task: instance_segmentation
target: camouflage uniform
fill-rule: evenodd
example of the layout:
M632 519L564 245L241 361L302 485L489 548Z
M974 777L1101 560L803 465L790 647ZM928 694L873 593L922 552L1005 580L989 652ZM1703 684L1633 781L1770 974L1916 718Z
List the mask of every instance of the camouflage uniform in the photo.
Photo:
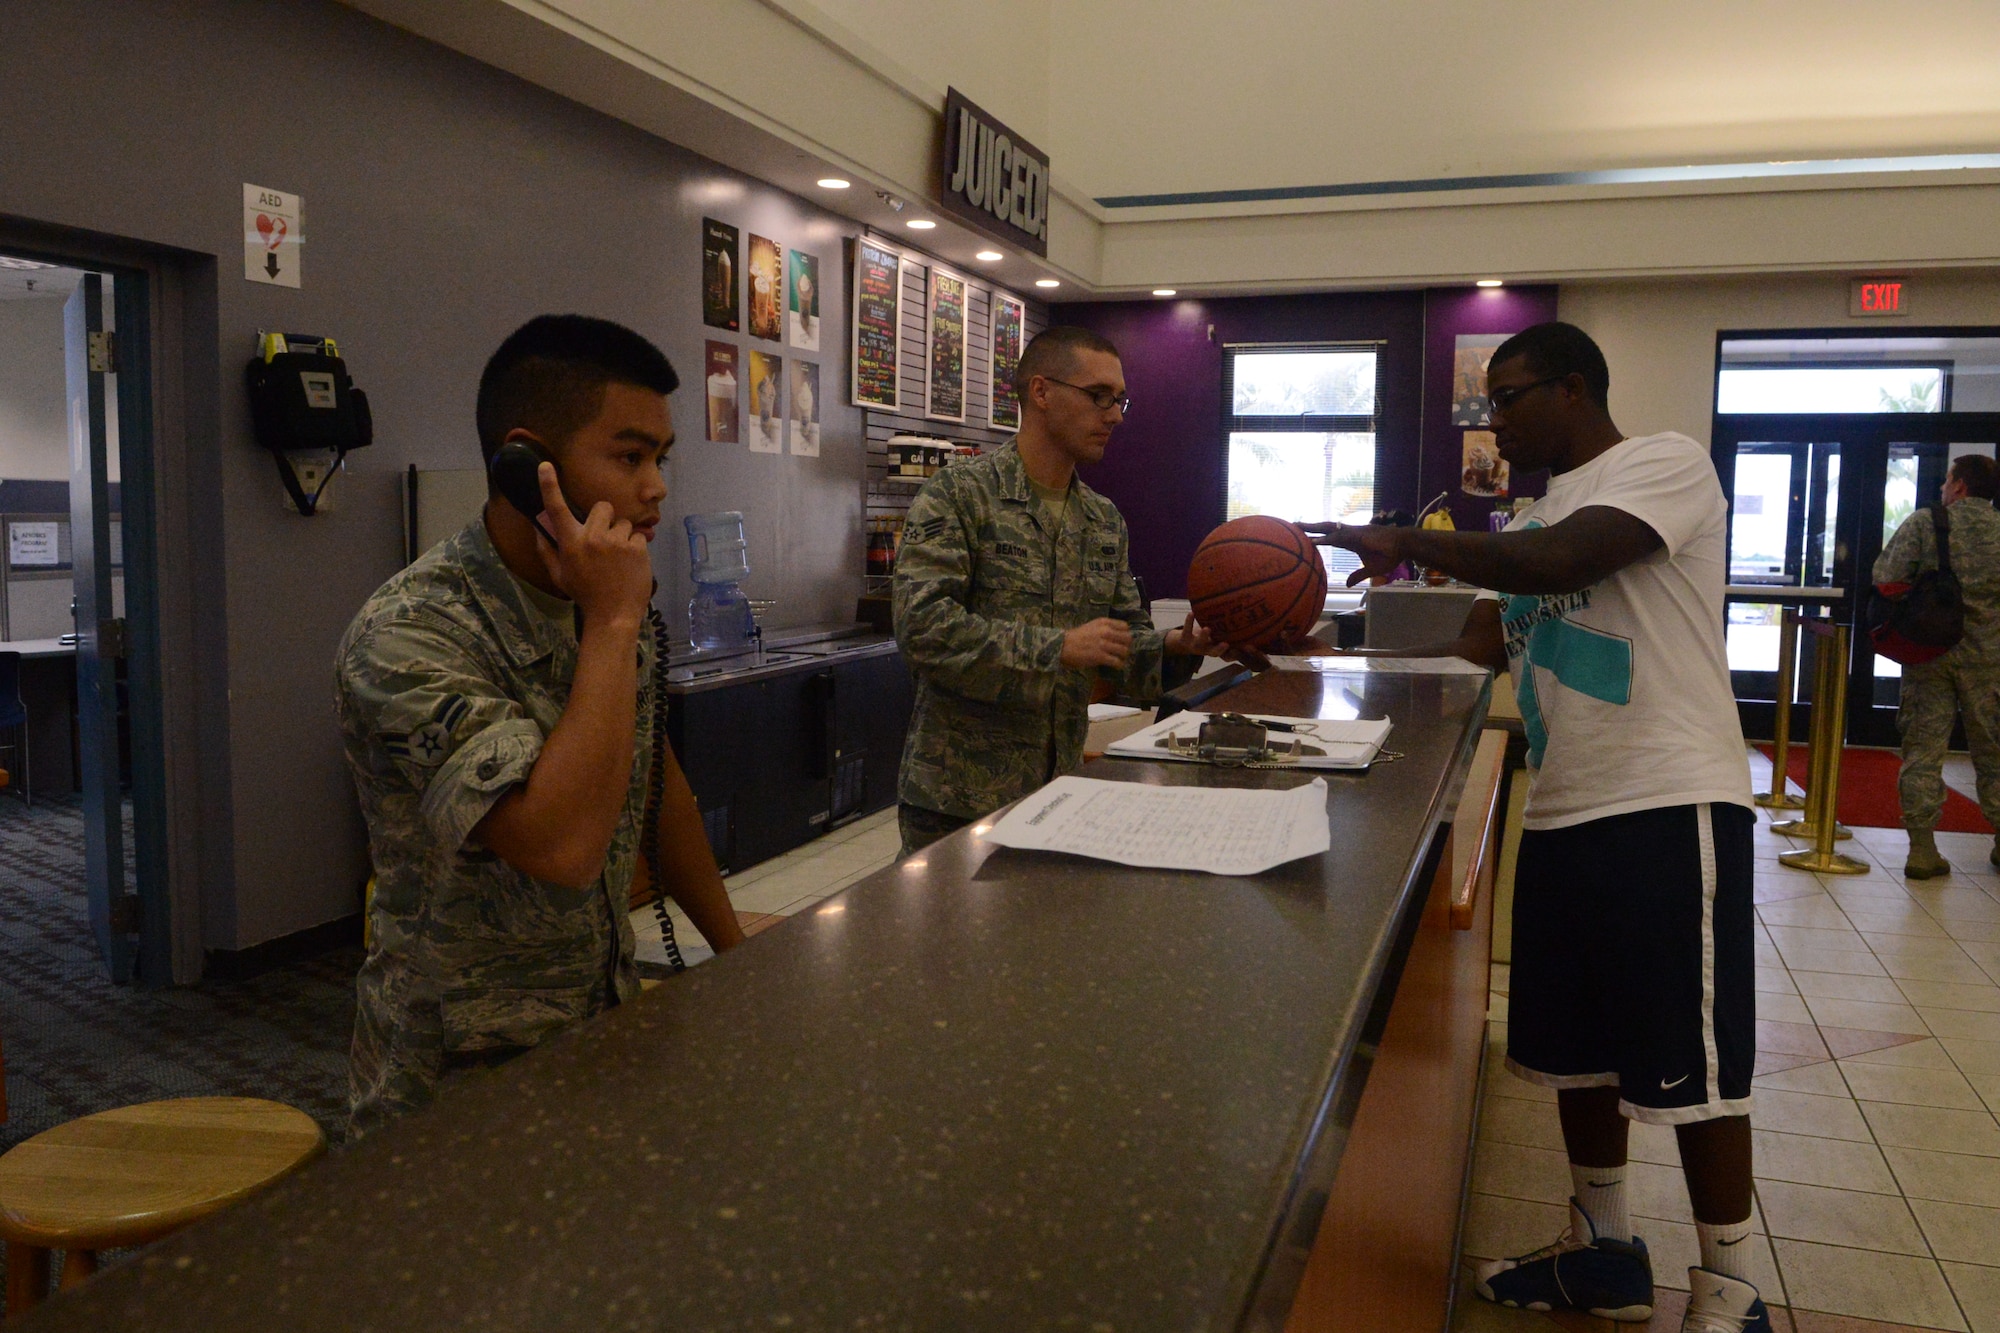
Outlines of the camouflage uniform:
M1979 803L1988 820L2000 829L2000 517L1991 501L1968 496L1949 509L1951 560L1965 596L1965 635L1961 642L1933 661L1903 668L1898 723L1903 748L1899 792L1905 828L1934 830L1942 812L1945 795L1942 772L1955 714L1963 718L1975 771ZM1874 583L1910 582L1920 570L1936 568L1936 542L1930 510L1920 508L1898 528L1872 567Z
M916 701L900 769L900 801L961 820L985 815L1079 765L1088 724L1087 706L1099 678L1130 697L1153 697L1160 689L1164 642L1144 611L1129 568L1127 527L1114 505L1076 479L1064 513L1049 508L1035 492L1014 442L991 454L943 469L916 496L906 519L893 582L895 634L917 681ZM1065 631L1106 615L1126 621L1132 628L1132 654L1124 672L1067 670L1059 665Z
M626 909L638 849L651 759L653 643L641 634L635 758L627 799L599 880L582 891L535 879L513 868L472 839L473 829L502 795L526 779L567 701L579 651L571 605L533 588L508 571L479 519L382 585L349 626L336 658L336 705L367 828L377 880L370 916L372 944L357 981L357 1017L351 1052L351 1133L428 1102L442 1072L523 1050L637 993L634 940Z

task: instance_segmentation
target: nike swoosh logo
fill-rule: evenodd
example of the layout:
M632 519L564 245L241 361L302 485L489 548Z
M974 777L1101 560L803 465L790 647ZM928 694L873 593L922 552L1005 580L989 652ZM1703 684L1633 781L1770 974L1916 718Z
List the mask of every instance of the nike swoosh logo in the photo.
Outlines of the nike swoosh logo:
M1661 1081L1660 1086L1662 1090L1669 1090L1686 1081L1691 1075L1684 1075L1679 1078L1671 1081Z
M1718 1240L1716 1243L1721 1247L1730 1247L1741 1243L1748 1238L1746 1237L1740 1237L1733 1241L1727 1240Z
M1590 1188L1604 1188L1621 1182L1615 1180L1606 1182L1585 1182Z

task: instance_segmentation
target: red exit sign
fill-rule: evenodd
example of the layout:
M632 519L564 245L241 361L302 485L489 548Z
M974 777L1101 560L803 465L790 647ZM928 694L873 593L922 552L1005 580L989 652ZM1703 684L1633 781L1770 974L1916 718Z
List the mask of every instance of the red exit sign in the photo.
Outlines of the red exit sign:
M1850 285L1850 315L1856 317L1900 316L1909 313L1910 285L1906 278L1894 277L1855 278Z

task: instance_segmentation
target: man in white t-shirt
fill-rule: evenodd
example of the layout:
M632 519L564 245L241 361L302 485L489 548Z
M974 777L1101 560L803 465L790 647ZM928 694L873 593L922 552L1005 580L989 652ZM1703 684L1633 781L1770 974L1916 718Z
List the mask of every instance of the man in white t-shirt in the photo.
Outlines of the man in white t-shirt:
M1754 1062L1752 810L1747 762L1723 648L1727 504L1706 450L1679 433L1626 438L1607 413L1608 371L1601 351L1580 328L1549 322L1518 333L1495 351L1487 375L1494 433L1515 476L1549 469L1549 491L1498 534L1308 524L1364 560L1355 580L1413 561L1499 593L1477 600L1458 641L1431 649L1513 672L1536 778L1525 812L1515 889L1508 1065L1520 1077L1555 1090L1574 1185L1571 1231L1545 1250L1480 1265L1477 1289L1484 1298L1532 1309L1572 1307L1628 1322L1651 1317L1651 1261L1632 1227L1624 1188L1628 1118L1675 1127L1701 1244L1684 1331L1731 1333L1772 1327L1750 1278L1751 1184L1750 1084Z

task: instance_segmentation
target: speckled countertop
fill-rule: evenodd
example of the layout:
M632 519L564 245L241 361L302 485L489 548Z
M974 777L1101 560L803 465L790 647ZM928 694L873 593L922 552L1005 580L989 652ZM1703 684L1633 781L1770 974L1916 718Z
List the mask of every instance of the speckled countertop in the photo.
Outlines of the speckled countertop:
M1249 879L1154 871L993 847L968 830L523 1059L450 1088L436 1105L35 1311L30 1330L417 1330L1076 1329L1086 1333L1277 1326L1289 1300L1366 1062L1362 1034L1397 960L1398 923L1461 778L1486 700L1482 677L1262 676L1227 696L1243 710L1395 719L1388 747L1407 756L1364 775L1329 774L1333 851ZM1300 775L1100 760L1089 774L1151 782L1292 786Z

